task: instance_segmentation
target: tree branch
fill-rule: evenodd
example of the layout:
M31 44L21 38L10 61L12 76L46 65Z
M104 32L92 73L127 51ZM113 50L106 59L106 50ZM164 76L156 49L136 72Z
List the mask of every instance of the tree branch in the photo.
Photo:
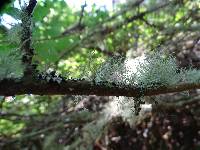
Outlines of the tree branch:
M79 32L85 28L85 27L82 23L83 16L84 14L84 10L87 5L85 0L85 4L81 6L81 10L79 19L78 23L77 23L74 25L66 29L62 34L62 35L66 35L65 36L71 33L78 32Z
M163 94L169 93L178 92L194 89L200 89L200 83L196 84L190 84L186 83L172 86L164 87L164 86L154 89L156 88L141 89L141 87L129 86L120 87L114 84L112 85L114 86L108 86L107 83L102 83L101 85L97 85L93 82L92 81L80 80L70 79L72 80L63 80L63 81L59 83L55 82L47 82L43 80L39 80L33 79L32 81L26 82L26 79L20 79L22 80L6 79L0 81L0 95L8 96L17 95L27 94L46 95L88 95L109 96L125 96L129 97L148 96Z

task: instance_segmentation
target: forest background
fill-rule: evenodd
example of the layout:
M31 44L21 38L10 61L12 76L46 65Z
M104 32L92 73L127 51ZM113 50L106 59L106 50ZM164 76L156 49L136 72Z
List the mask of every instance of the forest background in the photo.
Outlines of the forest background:
M199 70L200 64L200 0L129 0L122 2L113 0L109 9L103 6L93 5L89 6L87 1L75 9L63 0L36 0L25 1L11 1L1 6L0 45L0 148L5 149L83 149L87 150L92 149L104 150L109 149L191 149L200 149L200 118L199 103L200 74ZM12 16L12 24L7 24Z

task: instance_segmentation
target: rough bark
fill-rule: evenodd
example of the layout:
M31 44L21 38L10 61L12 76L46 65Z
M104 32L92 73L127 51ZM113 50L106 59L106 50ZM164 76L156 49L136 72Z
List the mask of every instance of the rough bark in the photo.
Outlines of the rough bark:
M93 82L84 80L64 80L60 83L54 82L47 82L44 80L31 79L33 80L31 82L29 79L28 83L26 78L22 78L21 80L7 79L0 81L0 95L9 96L26 94L45 95L88 95L109 96L125 96L130 97L149 96L169 93L185 91L193 89L200 89L200 83L196 84L181 84L173 86L164 87L164 86L157 88L142 89L139 87L129 87L131 86L122 87L116 86L118 85L109 86L105 83L99 84L98 85Z

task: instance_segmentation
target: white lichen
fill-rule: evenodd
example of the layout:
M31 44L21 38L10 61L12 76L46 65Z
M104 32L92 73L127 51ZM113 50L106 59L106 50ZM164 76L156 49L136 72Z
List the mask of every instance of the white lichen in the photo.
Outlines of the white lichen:
M104 81L115 83L119 85L135 85L139 86L143 88L162 86L172 85L177 84L180 80L180 74L177 73L178 69L175 58L171 56L167 56L165 57L160 53L156 53L152 55L145 55L141 57L139 57L135 59L124 59L124 61L123 62L121 57L115 58L116 57L110 58L99 68L99 69L96 73L95 78L95 82L98 84Z
M104 110L103 111L105 115L105 117L109 120L113 117L121 116L125 119L131 119L129 118L135 116L134 113L134 100L133 98L123 97L125 96L121 96L119 97L113 97L111 101L106 105Z
M109 83L115 83L119 85L123 83L123 73L124 75L123 71L126 71L123 68L124 66L122 62L123 58L121 57L110 57L112 58L108 58L108 60L100 66L100 68L96 71L95 78L94 77L95 81L96 84L100 84L105 81Z
M178 67L176 63L176 59L174 57L170 56L165 56L158 52L152 55L146 55L146 57L143 62L140 62L136 69L137 71L135 78L136 84L142 87L143 88L155 88L161 86L175 85L176 84L180 82L181 78L179 73L178 72Z

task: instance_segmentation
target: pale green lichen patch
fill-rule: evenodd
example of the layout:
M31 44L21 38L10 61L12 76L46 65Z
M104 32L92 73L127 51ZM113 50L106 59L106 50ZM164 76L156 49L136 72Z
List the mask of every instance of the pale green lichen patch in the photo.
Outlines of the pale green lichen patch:
M137 67L137 71L135 79L136 80L136 84L144 88L154 88L159 86L163 86L174 85L180 82L181 78L180 74L178 72L178 67L176 63L176 59L174 57L170 56L165 57L161 54L160 53L156 53L153 55L147 55L143 62L139 63L139 64Z
M20 53L16 50L12 50L11 52L7 53L2 53L0 56L0 80L2 80L6 78L21 78L23 75L24 67L21 62L21 57Z
M18 24L14 25L8 32L8 34L7 38L9 42L15 44L19 45L20 43L20 39L21 41L20 36L22 32L22 28L20 24Z
M185 70L183 70L182 73L183 82L188 83L200 83L200 70L189 68L191 69Z
M121 57L110 57L112 58L108 58L108 60L100 66L100 67L96 72L95 77L94 79L96 84L100 84L105 81L107 81L109 83L115 83L119 85L124 83L124 76L125 78L124 73L125 73L124 64L122 62L123 58Z
M200 82L200 71L195 69L188 69L190 70L183 69L179 69L175 57L158 52L157 52L153 54L146 54L145 56L139 57L135 59L124 59L124 61L122 57L116 57L110 58L96 71L95 78L95 83L98 84L103 83L101 82L108 83L115 83L116 85L123 86L125 85L141 87L142 89L147 88L157 88L161 86L165 86L176 85L184 82L185 83L193 83Z

